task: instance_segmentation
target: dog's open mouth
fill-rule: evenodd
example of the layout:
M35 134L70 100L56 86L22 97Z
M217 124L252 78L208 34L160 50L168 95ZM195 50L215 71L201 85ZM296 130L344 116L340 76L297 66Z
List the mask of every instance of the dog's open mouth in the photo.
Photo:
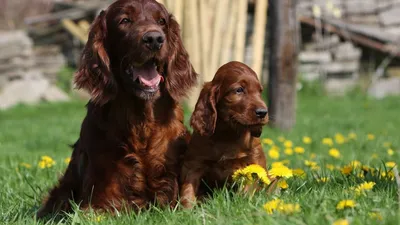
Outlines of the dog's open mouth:
M160 83L164 82L164 78L159 71L159 66L156 62L155 60L151 60L139 66L135 66L133 65L131 66L125 71L127 75L129 75L134 82L135 85L144 91L149 92L154 92L158 91Z

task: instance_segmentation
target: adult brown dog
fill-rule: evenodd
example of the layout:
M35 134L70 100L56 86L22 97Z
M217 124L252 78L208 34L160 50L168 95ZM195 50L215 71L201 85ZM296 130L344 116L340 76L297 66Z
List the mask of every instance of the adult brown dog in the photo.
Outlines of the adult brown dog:
M114 209L119 210L125 207L139 209L146 207L151 203L167 206L176 201L179 192L178 177L180 170L180 157L186 149L189 135L183 123L183 111L179 105L180 100L196 82L197 75L192 67L187 53L181 41L179 25L162 5L153 0L119 0L111 5L96 18L91 28L88 41L83 52L81 65L75 77L76 86L90 92L92 97L87 106L87 114L82 124L80 136L75 144L70 163L59 183L50 193L46 201L37 214L39 218L51 213L71 210L70 199L84 208L90 206L96 209Z
M267 107L261 97L262 87L254 71L244 64L237 62L231 62L222 66L217 72L213 80L205 84L202 90L191 119L191 125L194 130L185 158L181 176L182 180L181 197L183 206L188 208L193 206L197 197L204 190L199 190L201 179L210 188L219 187L230 181L233 173L237 170L251 164L257 164L266 169L266 159L259 138L262 131L262 126L268 122Z

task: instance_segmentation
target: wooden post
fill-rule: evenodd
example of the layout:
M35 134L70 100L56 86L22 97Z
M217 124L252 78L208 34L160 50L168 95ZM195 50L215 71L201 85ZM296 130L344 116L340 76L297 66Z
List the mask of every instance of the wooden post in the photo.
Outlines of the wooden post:
M235 51L234 60L242 62L244 61L245 44L246 34L247 14L248 5L248 1L246 0L238 0L238 8L237 21L237 25L235 43Z
M210 76L211 71L209 71L209 63L210 45L211 31L210 33L211 28L210 11L209 4L208 2L204 0L200 0L199 3L200 14L201 32L200 31L201 39L201 66L202 64L199 83L201 87L202 85L204 76Z
M226 31L224 34L224 38L225 38L221 46L221 51L222 53L220 59L220 63L218 64L222 65L230 61L230 59L233 45L235 27L237 20L238 5L238 1L236 0L231 0L230 8L229 13L227 19L229 21L227 25L228 26Z
M189 53L192 64L196 71L201 71L201 64L200 39L198 33L200 33L199 9L197 6L199 0L185 0L185 21L188 21L185 24L185 32L184 30L185 38L185 45ZM189 107L194 108L197 101L200 90L200 86L195 86L191 92L188 104L189 104Z
M183 22L182 24L183 18L183 0L174 0L174 8L173 12L176 19L178 23L182 28L183 26Z
M228 8L227 10L228 0L219 0L217 4L214 25L212 42L210 67L209 67L211 71L210 74L206 75L206 81L212 80L214 74L220 65L218 65L220 55L221 51L222 38L224 37L222 30L222 29L225 24Z
M268 0L257 0L256 3L256 7L254 23L253 46L253 61L252 66L253 70L257 73L259 79L261 80L263 68L263 59L265 39L265 33L267 18L267 12Z
M299 41L299 26L296 19L295 6L295 0L269 0L269 26L268 26L270 35L269 44L270 51L269 66L269 86L268 90L269 104L269 114L273 119L271 124L274 126L284 130L289 130L295 125L296 117L296 93L297 71L297 60Z

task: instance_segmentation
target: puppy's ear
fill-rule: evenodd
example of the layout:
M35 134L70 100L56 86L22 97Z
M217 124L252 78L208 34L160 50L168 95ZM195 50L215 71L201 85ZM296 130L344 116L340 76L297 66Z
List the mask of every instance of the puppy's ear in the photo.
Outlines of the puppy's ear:
M216 107L218 95L217 91L218 87L212 86L211 82L207 82L204 86L201 92L198 100L196 104L195 109L191 117L191 125L196 132L203 136L210 136L214 133L217 119L217 111Z
M78 89L82 88L88 91L91 95L92 101L99 104L104 104L114 97L116 93L116 85L110 69L110 60L107 52L105 46L107 34L106 21L106 12L103 10L93 23L89 32L89 37L82 53L80 65L74 79L75 84Z
M179 25L172 15L170 15L169 18L167 38L167 42L169 54L167 69L166 80L166 88L169 93L174 100L179 101L181 97L185 97L189 89L194 86L197 82L197 74L191 64L189 60L189 56L183 44L182 40L180 36L180 29Z

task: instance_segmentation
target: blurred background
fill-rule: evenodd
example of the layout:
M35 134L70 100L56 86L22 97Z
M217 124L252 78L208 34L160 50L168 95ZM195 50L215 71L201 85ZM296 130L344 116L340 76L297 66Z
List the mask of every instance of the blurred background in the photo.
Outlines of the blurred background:
M176 17L182 28L182 36L196 70L200 73L200 86L194 89L187 103L190 108L194 106L202 83L211 80L219 66L231 60L241 61L251 66L257 73L268 91L269 103L275 121L280 128L289 129L295 124L296 93L309 86L316 85L318 90L315 95L343 96L354 92L380 99L386 96L400 95L400 66L399 62L400 24L400 0L278 0L160 0ZM86 41L90 25L96 15L113 1L99 0L0 0L0 109L7 109L19 104L37 104L43 102L69 101L73 99L89 99L88 93L73 89L72 79L73 73L79 64L79 56Z

